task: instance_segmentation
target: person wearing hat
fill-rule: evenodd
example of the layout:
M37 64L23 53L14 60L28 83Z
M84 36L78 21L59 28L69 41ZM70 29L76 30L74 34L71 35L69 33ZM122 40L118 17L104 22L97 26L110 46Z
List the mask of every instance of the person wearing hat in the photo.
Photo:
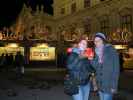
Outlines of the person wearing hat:
M119 57L117 52L116 49L114 49L112 45L107 43L106 36L102 33L96 33L95 38L94 36L95 52L95 57L91 58L89 58L91 61L92 66L96 69L96 78L98 87L98 91L100 98L100 100L112 100L113 98L113 94L116 93L118 84L119 76Z

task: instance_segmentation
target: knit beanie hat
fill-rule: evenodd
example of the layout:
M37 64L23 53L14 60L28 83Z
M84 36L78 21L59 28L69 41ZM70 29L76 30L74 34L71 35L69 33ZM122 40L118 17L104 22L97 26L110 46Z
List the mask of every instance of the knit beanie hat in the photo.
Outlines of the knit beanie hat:
M95 37L98 37L105 41L106 40L106 36L102 33L98 32L99 33L96 33Z

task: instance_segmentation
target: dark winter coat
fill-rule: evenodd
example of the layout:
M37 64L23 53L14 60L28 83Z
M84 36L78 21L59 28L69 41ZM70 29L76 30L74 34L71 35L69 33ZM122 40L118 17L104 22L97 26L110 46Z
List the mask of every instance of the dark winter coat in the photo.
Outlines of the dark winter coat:
M111 91L111 89L113 89L117 90L119 75L119 57L117 52L111 45L107 44L104 46L103 55L103 62L102 64L98 63L98 56L96 55L94 59L91 62L91 63L96 70L96 77L99 89L101 90L99 91L102 91L110 93Z
M91 66L90 61L86 58L81 58L80 59L79 54L73 52L73 54L72 52L68 58L67 62L67 66L68 70L70 76L74 78L79 79L81 81L81 85L83 85L89 82L89 75L93 72L95 72L94 68Z
M15 66L18 67L22 67L24 64L25 63L24 56L20 54L17 54L15 57Z

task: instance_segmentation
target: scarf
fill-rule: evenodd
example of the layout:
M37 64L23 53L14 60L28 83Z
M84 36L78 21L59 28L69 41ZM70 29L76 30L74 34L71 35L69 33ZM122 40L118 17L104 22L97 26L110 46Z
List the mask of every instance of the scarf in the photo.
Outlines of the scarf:
M104 45L103 45L99 47L96 47L95 50L96 54L98 57L98 61L99 63L103 63L103 55Z

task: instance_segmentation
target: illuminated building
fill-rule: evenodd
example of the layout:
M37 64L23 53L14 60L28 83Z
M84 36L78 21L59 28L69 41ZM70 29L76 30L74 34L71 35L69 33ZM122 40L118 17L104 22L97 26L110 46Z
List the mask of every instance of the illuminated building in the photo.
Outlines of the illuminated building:
M37 9L34 13L32 13L32 9L27 7L28 6L24 5L23 8L14 25L12 25L16 32L20 32L23 36L23 38L25 37L29 37L26 39L31 39L30 41L26 41L24 44L28 47L33 45L35 40L36 43L41 42L41 43L46 42L50 45L57 47L57 51L60 52L64 51L68 47L67 42L71 42L81 35L82 34L84 34L88 36L88 40L90 41L94 38L93 37L96 32L102 32L106 34L109 41L110 42L114 44L118 43L119 44L128 44L131 40L132 42L133 33L132 35L133 29L133 12L132 14L133 8L133 0L54 0L53 3L53 15L49 15L49 14L42 12L45 7L41 6L41 10L40 11L38 6ZM35 39L34 40L33 42L32 38ZM34 38L32 36L34 34ZM29 44L26 43L29 42Z

